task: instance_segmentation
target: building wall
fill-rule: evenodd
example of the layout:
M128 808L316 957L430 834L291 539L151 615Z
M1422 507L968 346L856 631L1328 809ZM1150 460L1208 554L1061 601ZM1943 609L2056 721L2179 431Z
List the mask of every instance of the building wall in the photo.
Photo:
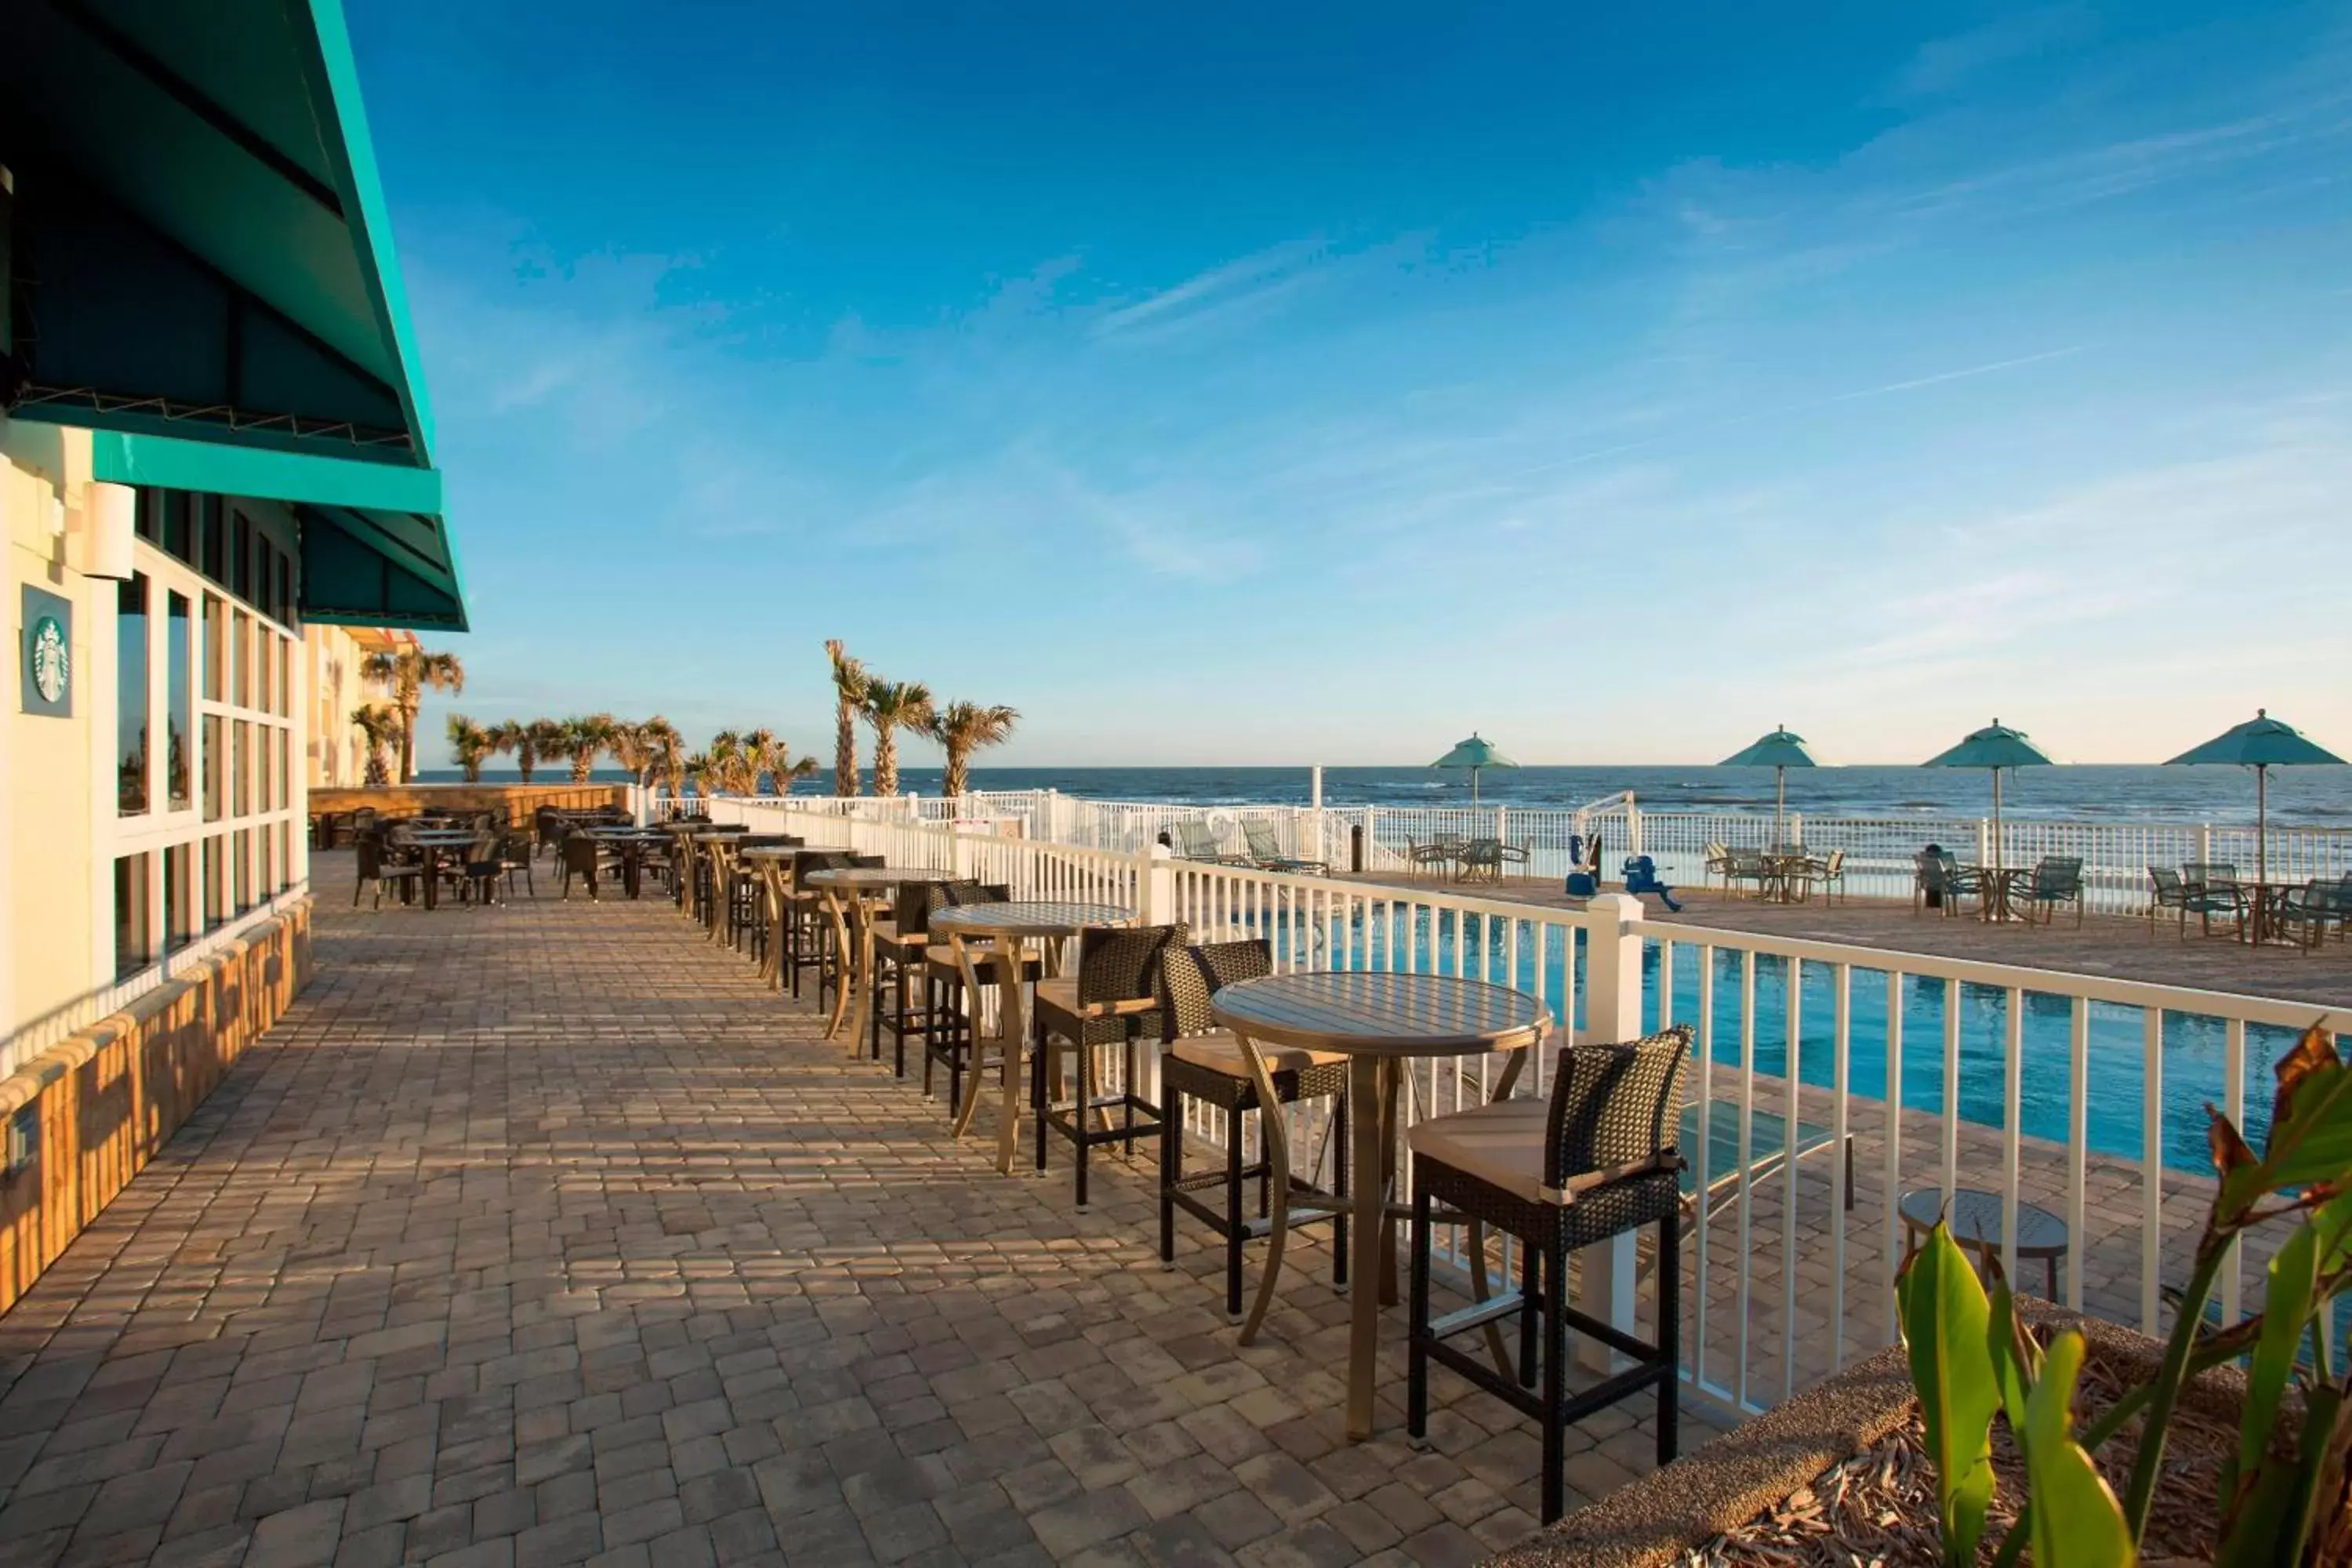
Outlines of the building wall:
M295 521L284 506L255 500L142 492L128 583L86 574L97 569L88 433L29 421L0 421L0 588L11 637L0 746L6 817L0 842L0 1078L98 1018L110 1014L307 896L305 738L310 662L291 625L299 548ZM71 605L69 718L26 711L24 588L27 584L61 596ZM143 648L139 664L126 663L124 648Z
M409 631L312 625L303 627L304 656L309 667L310 700L308 708L307 782L310 787L358 787L365 777L366 745L349 716L361 706L388 700L389 692L383 683L368 680L361 673L362 662L372 653L398 651L416 646L416 637Z

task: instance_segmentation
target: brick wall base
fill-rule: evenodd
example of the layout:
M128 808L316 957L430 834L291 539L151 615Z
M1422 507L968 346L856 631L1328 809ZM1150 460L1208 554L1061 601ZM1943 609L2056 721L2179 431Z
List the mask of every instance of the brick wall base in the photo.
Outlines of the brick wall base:
M0 1311L5 1311L138 1173L214 1089L243 1050L276 1021L310 977L310 907L307 900L254 930L199 965L70 1037L0 1081L0 1131L28 1116L38 1130L29 1161L0 1177Z
M617 784L457 784L394 785L383 788L313 787L308 793L308 808L312 814L371 808L388 815L411 816L429 806L461 811L506 810L517 822L527 822L541 805L562 810L592 810L609 806L628 807L629 785Z

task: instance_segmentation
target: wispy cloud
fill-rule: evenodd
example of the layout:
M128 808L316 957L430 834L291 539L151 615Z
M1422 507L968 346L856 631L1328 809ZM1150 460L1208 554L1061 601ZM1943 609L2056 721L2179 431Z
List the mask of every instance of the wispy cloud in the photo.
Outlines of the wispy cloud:
M1312 283L1315 266L1328 255L1318 243L1302 240L1274 247L1208 269L1163 290L1111 310L1095 319L1091 335L1104 342L1159 342L1195 332L1241 315L1259 310Z
M1942 96L1969 85L1990 67L2082 41L2095 32L2096 16L2086 5L2067 5L2007 16L1967 32L1935 39L1922 45L1896 77L1893 90L1900 98Z

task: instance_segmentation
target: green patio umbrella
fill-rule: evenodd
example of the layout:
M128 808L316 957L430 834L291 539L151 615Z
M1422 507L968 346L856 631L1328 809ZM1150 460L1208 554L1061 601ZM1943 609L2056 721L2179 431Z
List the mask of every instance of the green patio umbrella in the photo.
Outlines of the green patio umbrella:
M1785 772L1789 767L1811 768L1818 765L1802 737L1780 726L1717 765L1729 767L1773 767L1776 774L1776 844L1786 842L1785 819Z
M2266 847L2267 839L2266 798L2267 770L2273 766L2342 763L2345 760L2311 742L2291 725L2267 718L2266 710L2258 710L2256 718L2235 726L2210 741L2169 761L2168 764L2231 764L2252 767L2257 776L2258 834L2257 838L2257 881L2267 881Z
M1516 768L1521 765L1503 753L1493 743L1484 740L1474 731L1471 737L1457 743L1444 755L1429 765L1436 769L1467 769L1470 773L1474 805L1478 802L1480 771L1488 767Z
M1987 769L1992 773L1992 870L2000 870L2001 860L2001 770L2035 765L2050 765L2054 762L2021 731L2000 724L1997 719L1990 726L1973 731L1956 745L1928 760L1922 766Z

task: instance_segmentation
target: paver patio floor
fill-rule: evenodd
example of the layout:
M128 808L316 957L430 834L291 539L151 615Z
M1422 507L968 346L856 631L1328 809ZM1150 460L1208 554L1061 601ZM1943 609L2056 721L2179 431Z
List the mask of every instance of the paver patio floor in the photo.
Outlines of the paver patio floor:
M1048 1178L999 1179L980 1137L958 1143L919 1089L824 1043L811 1013L761 988L748 962L709 945L665 902L523 900L499 910L349 910L349 857L321 855L313 984L159 1157L0 1325L0 1563L658 1564L722 1563L1469 1563L1534 1528L1533 1426L1441 1372L1430 1452L1407 1447L1396 1403L1372 1443L1339 1440L1345 1309L1318 1243L1297 1249L1263 1342L1237 1352L1202 1233L1182 1229L1178 1269L1158 1265L1152 1163L1101 1160L1092 1210L1075 1213L1061 1151ZM1571 1437L1571 1487L1598 1494L1649 1465L1646 1398L1591 1420ZM1391 1314L1387 1389L1402 1398L1401 1315Z

